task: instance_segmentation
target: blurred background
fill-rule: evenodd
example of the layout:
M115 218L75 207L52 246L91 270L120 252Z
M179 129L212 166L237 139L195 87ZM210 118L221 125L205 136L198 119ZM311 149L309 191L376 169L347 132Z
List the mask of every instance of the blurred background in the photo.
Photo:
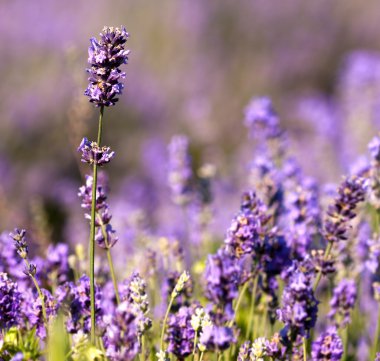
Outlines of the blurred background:
M86 166L79 164L80 155L75 151L82 137L96 138L98 111L83 94L86 84L87 51L90 37L97 37L104 25L115 26L125 25L131 36L127 44L131 52L124 92L116 106L105 110L104 143L115 149L116 157L107 168L111 190L111 204L116 228L122 229L141 207L153 213L170 200L167 184L167 145L172 135L182 133L189 137L195 167L209 161L217 167L217 178L227 194L234 193L234 201L223 201L227 220L238 204L238 193L245 187L244 172L252 156L247 129L243 126L243 112L251 97L265 95L272 98L288 136L291 149L308 174L324 182L335 182L360 160L368 142L378 131L380 124L380 41L379 30L380 2L376 0L320 0L316 1L294 0L271 1L265 0L164 0L158 1L134 0L52 1L0 0L0 71L1 75L0 96L1 121L0 126L0 226L3 231L17 226L29 229L42 244L44 239L80 241L87 238L87 227L77 194Z

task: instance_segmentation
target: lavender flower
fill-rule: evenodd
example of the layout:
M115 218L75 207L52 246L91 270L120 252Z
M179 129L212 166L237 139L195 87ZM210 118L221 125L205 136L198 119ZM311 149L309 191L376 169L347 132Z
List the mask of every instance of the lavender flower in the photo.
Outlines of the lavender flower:
M168 322L166 341L168 342L168 351L174 354L180 359L182 359L188 356L192 353L194 342L195 332L191 324L191 320L194 310L192 307L181 307L175 315L170 315Z
M259 137L270 138L276 137L280 134L279 123L279 119L273 107L272 103L270 99L266 97L254 97L249 103L245 110L245 118L244 122L246 126L250 129L251 135L255 138L261 138Z
M89 56L88 61L91 67L87 71L90 75L89 79L89 84L84 94L90 98L90 102L94 103L97 107L110 106L114 105L118 100L117 95L122 94L123 84L119 81L127 75L118 68L123 64L127 64L130 51L125 49L125 44L129 36L124 27L118 28L108 27L104 27L99 40L92 38L90 39L91 45L88 52Z
M246 341L240 346L238 355L237 360L238 361L250 361L250 348L251 344L250 341Z
M138 329L136 316L132 309L132 307L127 301L123 301L118 306L114 314L107 316L106 327L106 331L103 339L107 357L112 361L126 361L133 360L139 351Z
M347 233L349 226L349 221L356 216L355 209L360 202L364 201L366 189L365 180L356 176L352 176L345 179L338 189L338 195L335 199L334 203L330 205L327 212L328 216L324 224L323 235L328 242L334 243L340 240L347 240Z
M62 293L60 298L65 298L67 304L69 316L66 325L69 333L77 333L80 329L85 333L89 333L91 328L90 301L90 279L86 276L82 276L77 282L76 284L68 283L66 288L61 288L60 292L67 293L62 295ZM95 304L97 324L100 325L103 312L101 305L101 291L97 286L95 289Z
M110 213L108 204L106 203L107 197L106 191L106 187L99 182L97 185L96 196L96 215L95 222L96 230L95 239L98 245L102 248L110 248L114 246L118 240L118 238L115 231L110 223L112 217ZM78 196L82 198L82 202L81 206L85 209L91 211L92 195L92 190L93 176L86 176L86 184L80 187L79 190ZM91 216L88 212L84 215L87 219L91 220Z
M236 259L224 250L220 249L215 255L210 255L207 260L204 276L206 283L205 296L211 301L220 309L224 310L225 314L228 319L232 318L234 314L232 306L232 302L238 296L238 288L240 284L242 271L240 266Z
M326 332L322 333L315 342L312 343L312 361L340 361L343 354L343 345L341 340L337 333L336 328L329 328Z
M228 348L232 343L237 342L233 334L232 328L221 326L212 325L204 327L200 335L200 339L199 340L200 344L204 346L206 350L218 351L222 351Z
M330 302L331 309L328 315L329 318L335 321L336 327L344 327L350 323L350 314L353 309L355 305L357 294L356 286L354 281L352 280L343 279L335 288L333 292L333 296Z
M105 146L101 147L95 142L90 142L87 138L83 138L77 150L82 152L82 157L81 161L85 163L93 164L95 163L99 166L109 163L114 156L116 152L111 151L110 147Z
M21 229L15 228L13 233L10 233L10 237L12 237L15 243L15 245L17 252L22 259L27 259L28 255L28 246L26 240L26 231L25 229Z
M189 143L187 137L181 135L177 135L172 138L168 147L169 155L169 161L168 180L172 195L172 201L179 205L185 205L190 202L192 195L192 179L193 175L191 167L191 159L189 153Z
M296 335L305 337L309 337L309 333L316 323L318 308L318 301L315 299L311 284L311 280L304 273L297 269L290 277L289 281L283 292L282 299L282 308L277 311L277 315L280 321L286 324L281 333L286 341L286 339L294 340Z
M18 289L17 284L11 281L6 273L0 273L0 331L8 329L13 326L18 324L19 318L19 312L21 301L21 295Z

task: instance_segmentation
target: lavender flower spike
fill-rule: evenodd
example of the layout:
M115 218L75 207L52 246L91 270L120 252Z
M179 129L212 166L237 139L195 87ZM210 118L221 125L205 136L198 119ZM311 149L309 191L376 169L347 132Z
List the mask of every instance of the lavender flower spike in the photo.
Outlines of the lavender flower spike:
M88 61L91 67L87 71L90 75L88 79L89 84L84 94L90 98L90 102L94 103L97 107L112 106L118 101L117 95L122 94L123 84L119 81L127 75L118 68L123 64L127 64L130 51L125 49L125 44L129 36L124 27L118 28L108 27L104 27L99 40L92 38L90 39L91 45L88 50L89 56Z
M116 153L109 148L111 147L105 146L101 147L95 142L90 142L85 136L82 140L78 148L78 151L82 152L82 156L81 161L85 163L89 163L91 165L95 163L99 166L109 163Z
M318 338L312 345L312 361L340 361L343 354L343 345L341 340L337 333L336 328L329 328L326 332L322 333Z
M17 324L19 319L19 313L21 302L21 295L18 290L17 284L11 281L6 273L0 273L0 331L7 329Z

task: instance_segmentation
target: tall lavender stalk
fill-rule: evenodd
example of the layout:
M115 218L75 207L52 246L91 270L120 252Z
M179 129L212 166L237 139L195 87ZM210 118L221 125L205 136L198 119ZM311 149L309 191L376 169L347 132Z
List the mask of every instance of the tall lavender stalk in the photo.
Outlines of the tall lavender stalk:
M102 136L102 127L104 107L114 105L118 100L117 95L122 93L123 85L119 80L125 78L125 73L118 68L123 64L127 64L128 58L129 50L125 50L124 46L129 36L124 27L118 28L108 27L104 27L99 40L91 38L91 45L88 50L89 56L88 60L90 67L87 71L90 75L88 79L89 84L85 92L85 94L95 106L100 108L98 127L97 144L92 144L90 153L86 153L82 150L84 160L92 164L93 168L92 198L91 211L90 240L90 288L91 310L91 342L95 344L95 278L94 271L96 224L96 203L98 166L108 162L107 149L100 148Z

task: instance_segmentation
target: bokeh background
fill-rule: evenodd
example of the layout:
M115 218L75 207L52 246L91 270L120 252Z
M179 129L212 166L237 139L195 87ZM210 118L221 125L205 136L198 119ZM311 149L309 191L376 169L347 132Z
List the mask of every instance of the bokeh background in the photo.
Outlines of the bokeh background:
M252 96L266 95L271 97L288 134L291 149L308 174L326 183L335 182L360 160L368 142L376 133L380 125L380 2L376 0L320 0L316 1L294 0L271 1L265 0L162 0L158 1L134 0L52 1L0 0L0 110L0 216L0 226L3 231L18 226L30 229L36 240L79 241L87 237L87 226L76 194L87 166L80 164L76 148L84 135L95 139L98 112L83 94L86 84L87 49L90 37L98 35L104 25L116 26L125 25L131 36L128 42L131 53L124 93L117 105L105 111L104 142L112 147L117 155L107 170L112 193L111 200L115 222L123 238L127 233L125 225L136 220L140 208L149 209L152 216L147 219L154 224L154 214L164 204L171 204L167 184L167 144L173 134L182 133L189 137L195 167L205 162L214 163L217 169L217 182L223 186L225 197L215 203L223 205L227 220L237 206L238 198L231 202L227 195L246 187L244 173L251 156L247 129L243 126L243 111Z

